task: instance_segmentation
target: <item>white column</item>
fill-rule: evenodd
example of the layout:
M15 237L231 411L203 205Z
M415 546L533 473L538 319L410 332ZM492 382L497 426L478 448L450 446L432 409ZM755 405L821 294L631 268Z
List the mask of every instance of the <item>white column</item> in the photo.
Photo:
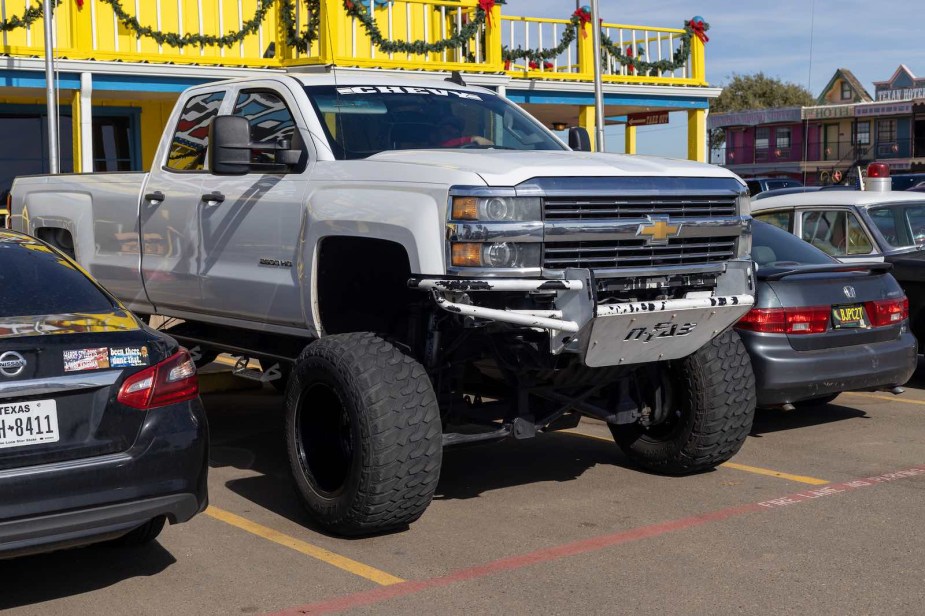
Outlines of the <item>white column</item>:
M93 172L93 152L92 109L92 74L88 72L83 72L80 77L80 138L81 150L80 154L81 168L83 172Z

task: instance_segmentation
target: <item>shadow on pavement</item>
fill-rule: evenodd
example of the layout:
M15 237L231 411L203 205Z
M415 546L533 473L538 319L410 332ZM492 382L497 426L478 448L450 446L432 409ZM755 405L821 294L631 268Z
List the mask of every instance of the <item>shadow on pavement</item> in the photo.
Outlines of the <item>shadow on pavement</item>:
M265 390L207 395L204 399L209 418L212 443L209 467L216 469L231 467L255 472L255 475L227 480L225 487L250 501L296 523L321 532L310 524L291 480L283 435L284 414L282 397ZM572 481L589 469L600 464L631 467L615 444L561 433L540 434L536 439L448 449L444 451L442 471L435 498L444 500L476 498L485 492L533 483Z
M797 409L792 411L784 411L777 409L757 409L753 426L749 436L754 437L759 437L764 434L855 419L867 419L871 418L864 411L854 408L840 405L838 401L828 404Z
M155 542L143 547L129 548L100 545L0 561L0 577L3 581L3 589L0 593L0 610L29 605L36 605L61 598L75 596L109 587L132 578L153 576L161 573L177 561L169 552Z

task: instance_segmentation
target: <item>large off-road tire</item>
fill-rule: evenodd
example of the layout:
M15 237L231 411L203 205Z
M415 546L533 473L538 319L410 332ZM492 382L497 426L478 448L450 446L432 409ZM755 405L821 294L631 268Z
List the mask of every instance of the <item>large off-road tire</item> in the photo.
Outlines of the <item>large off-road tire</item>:
M637 423L610 427L616 441L627 456L641 467L664 474L681 475L710 469L732 457L742 446L752 426L756 403L754 377L749 357L738 335L733 330L728 330L688 357L671 364L669 378L674 408L665 421L647 428Z
M442 428L437 399L423 366L391 344L371 333L351 333L328 336L307 346L295 364L286 389L286 433L288 454L296 486L312 518L328 531L344 535L365 535L403 528L420 517L431 502L439 478L442 456Z

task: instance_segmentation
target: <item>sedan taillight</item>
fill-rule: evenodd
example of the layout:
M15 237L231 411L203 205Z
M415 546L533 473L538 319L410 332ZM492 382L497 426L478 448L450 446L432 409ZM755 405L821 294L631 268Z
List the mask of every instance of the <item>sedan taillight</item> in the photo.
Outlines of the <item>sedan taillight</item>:
M736 324L736 328L765 333L804 334L815 334L827 331L831 307L827 306L818 306L816 307L784 308L753 308Z
M184 348L179 352L154 366L145 369L127 378L120 389L117 400L124 405L141 410L145 410L194 399L199 395L199 388L195 365L189 354Z
M898 324L908 318L909 314L909 305L908 298L903 297L899 299L880 300L876 301L866 302L865 305L868 317L873 327L878 327Z

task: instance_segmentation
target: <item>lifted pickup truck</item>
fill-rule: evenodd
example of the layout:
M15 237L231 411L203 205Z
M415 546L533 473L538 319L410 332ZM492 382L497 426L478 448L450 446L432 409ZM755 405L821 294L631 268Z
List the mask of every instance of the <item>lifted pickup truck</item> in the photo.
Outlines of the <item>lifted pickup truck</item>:
M67 252L138 314L168 316L168 332L199 352L201 363L224 351L260 361L265 372L252 375L285 387L287 449L298 490L315 521L334 533L365 534L403 527L423 514L436 489L444 446L535 436L539 432L574 427L582 415L606 421L626 456L645 468L671 474L693 473L726 461L740 448L750 428L756 402L749 358L731 325L754 304L748 191L741 180L721 168L689 162L572 151L531 116L492 91L431 78L294 75L207 84L190 89L178 101L150 173L22 177L12 186L11 223Z

